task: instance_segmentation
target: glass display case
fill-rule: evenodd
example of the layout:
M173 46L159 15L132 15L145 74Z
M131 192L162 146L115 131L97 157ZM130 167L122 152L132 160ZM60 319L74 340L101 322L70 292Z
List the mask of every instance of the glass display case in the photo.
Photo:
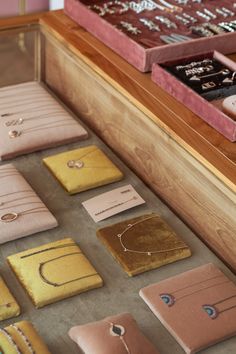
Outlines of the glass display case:
M1 163L1 167L11 162L17 168L56 218L59 224L57 228L2 244L0 261L1 273L22 309L20 317L2 322L0 326L4 327L11 323L24 319L32 322L48 346L51 353L59 354L70 353L79 353L79 349L68 336L69 329L73 326L99 320L105 317L127 312L133 315L142 331L162 354L180 354L184 351L161 323L150 311L139 296L139 289L205 264L212 263L218 267L231 279L235 281L235 276L223 263L147 186L129 167L133 167L125 157L136 158L131 152L127 156L127 150L121 151L121 145L112 145L107 137L110 133L110 125L101 117L105 109L109 110L111 99L115 107L117 97L113 87L120 91L119 85L114 83L114 78L108 78L108 74L102 74L98 64L90 65L89 60L93 61L93 54L81 39L82 52L72 45L76 40L72 33L69 42L65 40L61 31L30 19L16 23L12 26L5 25L0 28L0 88L35 81L40 82L43 86L89 133L88 139L23 155ZM76 242L103 279L103 287L48 305L41 309L36 309L16 278L6 261L8 256L69 237ZM97 229L153 212L159 214L186 243L190 248L193 256L190 257L131 278L130 279L96 236ZM42 160L49 156L87 146L97 144L124 174L123 180L70 196L43 165ZM98 223L93 222L81 203L102 193L130 184L133 186L145 201L145 204L118 214ZM236 347L236 338L234 337L207 349L204 353L213 354L232 354ZM149 160L149 156L136 146L135 151L144 167ZM234 198L229 190L227 194L232 204L227 204L227 208L233 208ZM97 89L87 101L91 86L91 81ZM122 140L122 134L115 128L117 135L113 142ZM112 82L109 93L106 89L104 82ZM129 141L124 141L124 146L134 144L131 136ZM120 99L124 103L127 98L124 91ZM150 177L149 185L159 183ZM73 24L69 23L65 32L72 28L73 33ZM125 108L118 113L126 116ZM235 264L231 263L232 253L229 262L233 268ZM101 101L101 106L97 106L97 100ZM99 77L102 83L99 90ZM125 130L125 124L119 128ZM99 133L103 141L95 134ZM112 152L106 142L113 148ZM222 258L227 258L223 252ZM133 121L132 130L136 122ZM50 137L50 130L46 133ZM143 177L140 169L139 175ZM127 106L129 110L130 100ZM164 167L159 165L160 170Z

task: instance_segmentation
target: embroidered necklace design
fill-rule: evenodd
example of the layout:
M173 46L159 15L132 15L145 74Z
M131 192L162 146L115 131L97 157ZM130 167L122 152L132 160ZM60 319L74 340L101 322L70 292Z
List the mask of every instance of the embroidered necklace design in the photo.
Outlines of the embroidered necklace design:
M233 295L228 297L224 299L218 301L213 304L210 305L206 304L202 306L203 309L211 319L215 319L222 313L230 310L234 308L236 308L236 304L222 309L223 310L219 310L217 305L225 303L229 300L236 298L236 294Z
M127 353L127 354L131 354L131 353L128 346L125 341L124 336L126 332L125 328L121 325L115 324L111 322L107 322L110 324L110 329L109 331L111 336L119 337L121 341L124 346Z
M18 191L10 193L3 195L0 196L0 198L7 197L14 194L19 194L24 192L25 193L29 193L31 194L24 196L20 197L16 197L18 198L13 200L0 201L0 206L2 206L10 203L13 202L24 199L29 198L31 198L36 197L35 193L31 190L24 190L22 191Z
M98 275L98 273L96 272L82 276L79 277L74 279L69 280L65 282L60 283L51 281L45 276L44 271L45 266L50 263L59 259L60 259L71 256L78 255L82 255L83 257L83 253L80 251L75 251L77 252L73 252L53 258L44 262L40 262L39 265L39 269L38 269L41 280L51 286L57 287L61 286L74 282L94 276ZM72 243L68 243L68 244L59 245L54 247L50 247L43 250L40 250L30 254L19 257L22 259L26 258L45 252L57 249L59 249L67 247L76 247L77 249L77 245Z
M169 307L173 306L178 300L178 302L185 298L205 290L214 287L230 282L230 280L224 278L226 277L222 274L217 276L200 281L192 284L183 288L177 290L171 293L163 293L159 295L160 297L167 306ZM222 280L214 284L210 285L208 285L209 282L219 278L223 278ZM179 295L181 296L178 296L174 295L180 293L185 290L187 290L187 294ZM193 290L195 286L198 286L197 285L202 287L195 290L196 291L191 291L191 289ZM188 289L190 289L190 292L188 292ZM206 306L208 305L203 305Z
M21 216L29 214L39 213L44 212L48 212L48 210L46 207L42 206L41 207L37 207L20 212L9 212L5 214L4 214L0 217L0 221L4 223L9 223L14 221L20 217ZM37 204L41 204L41 202L37 202ZM32 201L31 204L33 204Z
M180 246L166 249L147 250L149 251L131 249L127 246L126 246L124 238L127 236L127 232L132 228L138 225L154 218L156 218L156 215L154 215L138 221L132 224L128 224L124 231L118 234L117 235L117 236L119 239L120 244L124 251L125 252L130 252L140 254L145 254L149 256L150 256L153 254L157 254L161 253L170 252L174 251L189 248L185 245L184 244L183 246L183 241L179 241L180 245L181 244Z
M67 163L67 167L76 169L87 168L105 169L112 169L113 167L100 166L96 166L92 165L92 166L85 165L85 163L82 159L87 156L91 154L92 154L98 150L99 149L95 149L91 151L90 151L79 157L79 159L73 160L68 160Z

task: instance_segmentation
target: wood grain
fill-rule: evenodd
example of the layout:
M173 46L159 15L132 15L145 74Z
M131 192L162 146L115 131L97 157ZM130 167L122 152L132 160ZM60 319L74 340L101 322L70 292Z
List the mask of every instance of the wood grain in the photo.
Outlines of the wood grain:
M45 78L50 87L70 105L82 118L111 148L117 152L124 161L190 225L214 251L218 254L236 271L236 242L235 193L181 146L175 140L156 124L123 95L99 75L80 58L72 58L68 50L48 38L46 42L46 63Z
M0 29L2 30L8 28L14 28L27 25L28 26L32 24L38 24L40 18L44 13L45 12L42 12L38 13L21 16L17 16L13 17L5 18L0 19Z
M232 190L236 191L236 144L229 142L221 135L180 103L174 99L151 81L150 74L144 74L139 72L116 54L66 16L60 10L43 16L41 22L46 29L51 33L73 53L80 58L107 81L160 127L165 130L167 134L177 141L180 145L221 179Z

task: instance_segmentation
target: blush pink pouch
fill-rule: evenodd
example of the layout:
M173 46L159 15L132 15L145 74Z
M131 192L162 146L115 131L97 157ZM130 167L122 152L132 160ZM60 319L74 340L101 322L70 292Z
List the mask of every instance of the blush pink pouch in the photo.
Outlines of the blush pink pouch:
M210 263L178 275L141 289L140 295L153 312L174 337L187 353L195 353L228 338L233 337L236 333L236 285L227 277L214 265Z
M152 344L142 333L139 329L137 324L132 315L128 313L124 313L119 315L108 317L100 321L74 327L70 329L69 334L70 338L75 341L84 353L89 354L153 354L157 354L159 353Z
M0 88L0 122L1 126L0 133L0 160L9 159L24 154L76 141L87 138L88 133L56 99L40 84L36 81Z
M0 167L0 243L3 243L26 236L53 228L58 225L57 221L51 213L16 168L11 163Z

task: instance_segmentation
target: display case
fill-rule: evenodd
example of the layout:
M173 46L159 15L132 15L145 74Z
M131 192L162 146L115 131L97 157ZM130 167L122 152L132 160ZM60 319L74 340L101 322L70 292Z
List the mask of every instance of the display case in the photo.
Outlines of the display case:
M235 52L235 17L234 6L231 1L223 1L214 0L207 4L200 1L181 1L176 3L165 1L156 2L151 0L137 2L133 1L115 1L65 0L65 10L66 14L120 55L139 70L143 72L151 71L154 63L167 61L171 58L176 60L184 56L196 55L202 53L212 50L217 50L227 54ZM230 28L231 23L234 27Z
M196 56L185 57L177 61L170 61L157 64L154 64L152 74L152 80L161 87L181 102L223 135L232 142L236 142L236 117L230 109L227 112L227 101L233 99L236 92L235 79L234 80L236 67L235 62L231 61L219 52L215 51ZM234 107L234 99L228 108Z
M143 303L138 293L141 288L210 262L214 263L235 283L235 277L228 268L179 218L153 191L160 195L193 228L231 268L235 269L235 185L230 176L218 167L212 167L213 161L200 154L200 150L190 148L181 133L177 138L177 132L156 114L150 112L150 105L156 105L151 99L145 108L144 102L152 96L143 94L147 87L154 88L153 94L159 94L159 101L166 95L156 89L149 76L142 77L132 68L102 47L98 50L96 41L82 30L75 28L75 24L60 12L44 15L40 25L35 17L0 23L0 68L1 74L0 87L32 81L40 82L89 132L89 139L17 157L11 161L23 175L57 219L60 226L55 229L3 244L1 248L1 273L21 307L21 318L32 321L52 353L79 353L78 347L71 341L67 333L72 326L102 319L107 316L128 312L133 314L143 332L162 354L173 352L180 354L184 351ZM10 255L68 237L73 238L100 274L104 282L103 287L47 306L41 309L36 309L7 264L5 259ZM96 230L152 211L160 215L188 245L193 256L131 278L128 277L96 237ZM42 159L55 154L86 146L92 144L99 146L123 173L124 179L114 184L92 189L70 197L42 164ZM104 192L131 183L147 203L96 224L86 212L81 203ZM222 354L231 353L236 345L235 337L207 349L206 353ZM15 321L8 320L1 323L4 327ZM128 78L134 73L132 80L125 81L125 73ZM234 163L234 148L232 148L232 167ZM143 92L137 80L143 81ZM199 142L204 139L198 131ZM192 129L183 123L189 133ZM222 144L228 148L227 142L221 140ZM136 87L130 84L136 79ZM173 110L181 108L177 103ZM167 98L170 107L172 98ZM180 126L180 119L174 116ZM143 98L137 103L140 94ZM163 102L162 115L165 110Z

